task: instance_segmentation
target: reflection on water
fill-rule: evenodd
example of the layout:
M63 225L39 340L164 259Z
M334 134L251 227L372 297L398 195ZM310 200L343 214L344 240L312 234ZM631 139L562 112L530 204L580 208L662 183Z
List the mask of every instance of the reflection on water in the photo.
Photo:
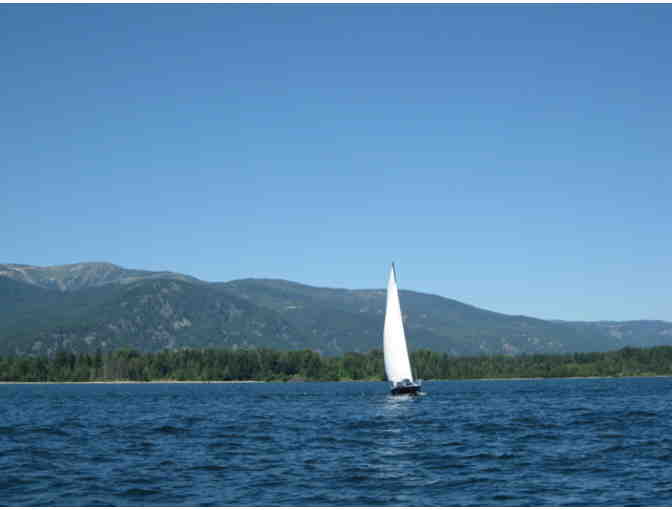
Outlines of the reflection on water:
M417 458L426 447L422 435L418 434L411 423L423 420L424 413L420 397L407 395L393 396L389 395L383 400L373 418L379 422L379 432L376 436L372 451L372 466L375 471L375 478L379 480L385 480L396 483L405 480L420 480L417 468Z

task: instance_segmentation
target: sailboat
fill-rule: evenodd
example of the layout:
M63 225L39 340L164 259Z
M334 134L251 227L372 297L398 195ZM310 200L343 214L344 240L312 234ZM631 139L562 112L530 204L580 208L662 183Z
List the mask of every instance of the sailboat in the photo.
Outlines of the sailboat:
M392 386L391 391L392 395L409 394L417 394L421 389L422 380L414 381L413 379L404 330L401 310L396 279L396 272L394 262L391 267L388 281L386 309L384 327L384 359L386 375Z

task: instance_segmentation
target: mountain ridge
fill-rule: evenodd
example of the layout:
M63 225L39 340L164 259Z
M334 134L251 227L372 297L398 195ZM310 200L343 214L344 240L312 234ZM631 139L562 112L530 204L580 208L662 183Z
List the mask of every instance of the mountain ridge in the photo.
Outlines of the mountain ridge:
M51 354L61 349L82 352L129 347L144 351L193 347L225 347L234 348L267 347L284 350L309 349L328 355L367 351L381 346L385 290L317 287L281 279L265 278L246 278L223 282L209 282L176 272L129 269L106 262L85 262L45 267L16 264L0 264L0 355L32 355ZM672 322L652 320L630 321L550 321L523 315L509 315L484 309L435 294L401 290L400 295L410 350L424 348L456 355L584 352L614 350L628 345L638 347L672 344Z
M153 271L129 269L107 262L82 262L79 263L49 266L36 266L17 264L0 264L0 275L19 281L23 281L40 287L56 289L63 291L70 291L92 286L97 286L115 282L131 281L144 278L157 278L166 277L196 281L194 277L168 271Z

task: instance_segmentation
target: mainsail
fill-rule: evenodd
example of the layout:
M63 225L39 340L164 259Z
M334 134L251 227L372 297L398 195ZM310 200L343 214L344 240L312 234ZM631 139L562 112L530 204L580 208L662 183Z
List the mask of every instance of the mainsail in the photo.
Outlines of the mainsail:
M384 327L384 356L385 368L387 379L393 383L396 383L405 379L409 381L413 380L404 331L395 273L394 265L392 265L390 272L387 289L387 296L386 311Z

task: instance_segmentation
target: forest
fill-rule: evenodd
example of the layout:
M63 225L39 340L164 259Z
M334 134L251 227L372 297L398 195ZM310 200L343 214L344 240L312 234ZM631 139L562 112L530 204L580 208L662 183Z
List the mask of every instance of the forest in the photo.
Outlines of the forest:
M285 351L263 348L249 349L185 349L146 354L132 349L123 349L108 353L82 354L60 351L49 357L0 357L0 382L71 382L122 381L328 381L384 380L383 352L377 349L366 353L347 353L342 356L323 356L311 350ZM496 378L605 377L672 375L672 346L661 346L649 348L626 347L616 351L572 354L456 357L427 350L419 350L411 353L411 361L415 376L426 380Z

